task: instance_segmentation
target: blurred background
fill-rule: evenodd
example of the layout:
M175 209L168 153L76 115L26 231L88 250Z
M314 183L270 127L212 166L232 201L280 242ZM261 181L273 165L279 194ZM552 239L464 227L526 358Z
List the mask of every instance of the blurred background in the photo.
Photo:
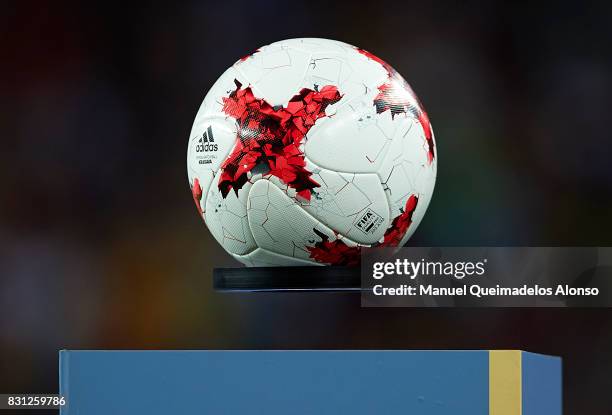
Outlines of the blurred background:
M334 2L306 0L245 2L225 1L156 5L21 2L3 3L0 18L0 202L0 392L56 392L58 349L199 349L203 348L306 349L463 349L516 348L563 356L565 367L565 414L609 414L612 407L612 311L607 309L439 310L360 308L359 294L220 294L211 291L212 266L237 266L212 238L194 208L186 177L186 144L193 119L206 92L220 74L238 58L269 42L292 37L328 37L360 46L387 60L409 81L427 108L436 133L439 155L438 183L428 212L409 245L522 245L563 246L612 244L612 145L609 131L612 59L609 48L612 32L610 3L560 1L553 7L486 2Z

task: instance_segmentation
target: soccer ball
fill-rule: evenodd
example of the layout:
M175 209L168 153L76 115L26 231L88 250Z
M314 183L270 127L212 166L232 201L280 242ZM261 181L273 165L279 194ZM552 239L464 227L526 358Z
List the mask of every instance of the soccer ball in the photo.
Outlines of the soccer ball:
M195 118L188 145L187 160L189 182L197 209L216 240L235 258L248 266L314 265L358 265L362 247L395 247L403 245L412 235L427 209L435 183L437 155L434 136L427 114L406 81L386 62L366 51L339 41L303 38L276 42L240 59L219 78L207 94Z

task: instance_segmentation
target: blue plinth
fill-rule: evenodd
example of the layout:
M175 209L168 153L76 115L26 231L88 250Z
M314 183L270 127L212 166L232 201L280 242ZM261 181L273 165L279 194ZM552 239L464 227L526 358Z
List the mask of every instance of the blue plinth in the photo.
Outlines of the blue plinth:
M60 393L66 397L68 404L61 411L62 415L181 414L294 414L424 414L483 415L488 414L561 415L561 359L515 351L502 352L476 351L61 351L60 356Z

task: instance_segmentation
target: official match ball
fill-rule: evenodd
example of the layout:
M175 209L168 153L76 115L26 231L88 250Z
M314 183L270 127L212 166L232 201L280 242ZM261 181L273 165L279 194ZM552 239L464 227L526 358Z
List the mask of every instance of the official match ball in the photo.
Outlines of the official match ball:
M430 121L420 102L406 81L387 62L364 50L335 40L302 38L281 41L263 47L240 59L219 78L207 94L195 118L188 145L187 160L189 182L197 209L213 236L230 255L248 266L321 265L358 265L363 247L397 247L406 243L422 219L432 196L436 175L437 150Z

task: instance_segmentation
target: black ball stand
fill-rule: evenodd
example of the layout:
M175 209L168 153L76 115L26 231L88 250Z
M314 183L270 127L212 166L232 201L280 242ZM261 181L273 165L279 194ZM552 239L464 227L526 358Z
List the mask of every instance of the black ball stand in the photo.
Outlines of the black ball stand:
M255 292L296 291L326 291L330 292L347 291L361 291L360 267L322 266L297 266L293 267L254 267L232 268L213 268L213 288L218 291Z

